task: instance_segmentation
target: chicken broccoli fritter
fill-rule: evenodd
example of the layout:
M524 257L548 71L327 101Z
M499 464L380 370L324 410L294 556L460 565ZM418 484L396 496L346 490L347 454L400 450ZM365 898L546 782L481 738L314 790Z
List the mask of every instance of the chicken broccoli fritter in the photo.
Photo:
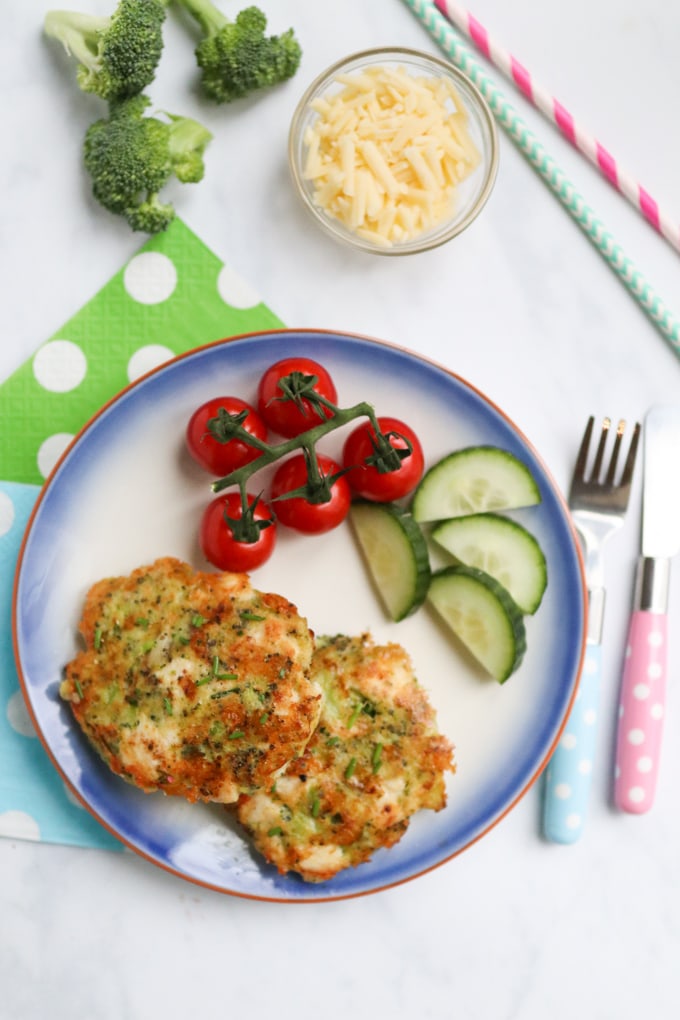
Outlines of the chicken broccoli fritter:
M245 574L202 573L169 556L124 576L99 581L88 593L80 627L86 648L67 665L60 691L89 740L114 772L147 792L159 790L188 799L232 803L243 793L271 784L273 773L303 751L320 717L321 690L308 674L314 643L306 621L283 596L256 591Z
M366 861L377 848L393 846L406 831L411 815L423 807L438 811L446 804L445 773L454 770L451 744L437 732L434 712L423 689L417 683L408 654L398 644L375 645L366 634L358 639L341 636L321 640L313 656L311 674L323 687L324 699L320 722L303 755L294 759L270 787L242 797L237 807L237 816L253 839L256 847L281 873L295 871L309 882L328 880L343 869Z

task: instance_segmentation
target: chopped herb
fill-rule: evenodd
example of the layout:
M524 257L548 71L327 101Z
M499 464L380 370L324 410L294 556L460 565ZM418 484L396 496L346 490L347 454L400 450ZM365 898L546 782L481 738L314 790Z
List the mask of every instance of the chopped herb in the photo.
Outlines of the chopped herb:
M316 818L319 816L321 805L319 794L316 791L312 796L310 804L310 810L312 817Z
M83 690L81 685L78 679L74 680L74 685L76 689L76 691L80 699L82 699L84 695L83 694Z
M245 736L244 731L240 730L235 730L227 736L229 740L239 739Z
M355 706L348 722L348 728L352 728L362 710L363 706L361 702Z
M340 738L337 736L330 736L326 741L326 745L332 747L337 746L340 742Z
M218 680L234 680L238 679L238 675L233 673L227 673L225 674L211 674L201 678L194 683L197 687ZM222 695L230 693L238 693L241 688L236 687L220 693L222 693Z
M365 714L372 718L376 717L377 709L373 702L368 699L359 691L354 692L359 696L360 700L355 706L349 721L348 726L350 728L352 727L361 713Z
M279 826L274 826L268 830L267 834L269 837L278 836L283 836L283 829Z
M372 763L372 770L374 774L378 772L380 768L381 764L381 760L383 747L383 743L377 743L374 748L371 761Z
M239 693L240 688L231 688L224 690L215 692L209 696L213 700L217 700L225 697L233 693ZM199 685L201 681L197 681L197 685Z
M136 625L145 628L149 627L149 622L148 618L139 617L135 621Z
M356 765L356 758L352 757L345 770L344 775L346 779L350 779L354 772Z
M234 680L239 678L236 673L219 673L220 663L219 656L215 655L212 661L212 669L209 675L196 681L196 685L199 686L210 682L214 680Z
M204 617L196 612L191 618L191 624L195 627L199 627L203 625L206 621Z
M239 613L240 617L242 621L248 621L259 622L264 621L267 617L259 615L249 611L245 610Z
M269 712L265 712L260 716L259 723L263 725L267 720L269 716Z
M190 639L188 636L184 635L178 635L177 639L180 644L185 645L185 646L190 644Z
M288 667L281 667L278 672L278 676L280 680L286 677L288 671Z
M170 698L165 697L163 702L165 711L167 715L173 715L173 707Z
M99 626L95 628L94 637L94 648L99 651L102 641L102 630Z

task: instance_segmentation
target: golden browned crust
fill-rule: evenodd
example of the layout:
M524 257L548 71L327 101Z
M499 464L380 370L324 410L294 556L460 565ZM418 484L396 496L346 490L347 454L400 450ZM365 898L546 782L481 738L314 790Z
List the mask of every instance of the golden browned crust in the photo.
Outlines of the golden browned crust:
M397 644L378 646L366 634L359 638L337 637L320 642L312 660L312 673L325 692L320 722L303 755L293 760L269 788L240 798L236 813L258 849L282 873L294 871L310 882L326 881L341 870L367 861L376 849L393 846L406 831L411 816L423 807L438 811L446 804L445 773L454 770L451 745L436 729L435 714L422 687L418 686L408 654Z
M128 575L99 581L88 593L80 627L86 649L67 665L60 691L89 740L114 772L148 792L156 790L194 800L233 802L243 793L271 783L272 773L303 752L320 714L320 687L307 677L314 643L306 622L286 598L253 590L247 575L198 572L179 560L167 556Z

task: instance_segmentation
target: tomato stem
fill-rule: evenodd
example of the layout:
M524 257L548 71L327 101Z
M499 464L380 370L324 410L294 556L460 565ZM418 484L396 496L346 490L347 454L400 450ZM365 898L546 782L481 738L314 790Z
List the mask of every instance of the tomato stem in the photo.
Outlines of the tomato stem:
M282 395L272 399L282 402L293 402L298 409L304 414L308 414L307 404L316 411L320 419L331 417L338 412L337 406L314 388L319 380L317 375L308 374L295 370L279 379L278 386ZM329 412L329 415L321 412Z
M366 458L365 463L376 468L379 473L385 474L399 469L402 461L413 453L413 445L408 438L393 430L382 433L377 429L375 436L371 435L369 437L374 454ZM406 445L402 449L392 446L390 439L399 439Z
M234 541L249 544L257 542L260 536L260 532L273 523L271 519L259 519L255 518L255 512L260 501L259 495L249 504L244 482L239 486L242 508L241 517L230 517L225 510L223 516L232 533Z
M269 448L268 444L244 428L244 422L248 415L248 409L232 414L223 407L219 407L216 415L206 421L206 427L209 433L221 444L225 444L236 438L244 440L251 446L264 452Z

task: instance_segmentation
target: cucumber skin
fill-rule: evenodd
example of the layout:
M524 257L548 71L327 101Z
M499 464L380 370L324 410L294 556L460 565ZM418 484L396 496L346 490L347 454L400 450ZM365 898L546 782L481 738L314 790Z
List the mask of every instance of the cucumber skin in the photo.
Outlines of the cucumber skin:
M507 615L514 638L515 650L513 661L502 676L494 678L503 685L520 666L526 651L526 631L522 612L504 587L486 572L478 568L461 565L456 565L443 568L434 572L431 578L430 591L440 581L450 576L467 577L480 582L496 597Z
M358 536L358 531L352 519L352 510L357 509L364 509L374 513L388 516L398 523L412 550L416 574L416 585L408 607L395 616L388 610L391 619L396 623L406 619L422 607L428 595L432 573L430 566L427 542L421 529L407 509L397 503L381 503L357 498L353 503L350 512L350 520L357 536L357 540L374 582L377 587L377 582L370 567L370 560ZM387 608L384 596L380 592L383 605Z
M436 481L438 475L445 473L452 461L460 461L478 454L499 456L514 464L526 480L528 489L533 493L527 500L522 502L522 506L538 505L541 501L540 489L528 466L511 452L500 447L489 445L479 445L467 447L454 451L437 461L425 472L414 493L411 505L411 511L416 521L423 523L446 520L453 515L449 512L443 512L439 517L424 509L428 500L427 491ZM518 503L506 506L490 508L496 510L517 508ZM468 512L489 512L484 509Z
M542 583L533 590L531 601L524 605L517 603L522 612L529 615L533 615L539 607L546 589L548 577L546 557L538 541L530 531L517 521L498 513L489 511L459 517L437 523L431 533L432 539L452 556L458 559L455 554L446 544L446 532L449 527L456 528L465 528L465 522L498 522L499 526L508 533L516 534L531 552L534 564ZM464 560L458 560L459 564L464 564Z

